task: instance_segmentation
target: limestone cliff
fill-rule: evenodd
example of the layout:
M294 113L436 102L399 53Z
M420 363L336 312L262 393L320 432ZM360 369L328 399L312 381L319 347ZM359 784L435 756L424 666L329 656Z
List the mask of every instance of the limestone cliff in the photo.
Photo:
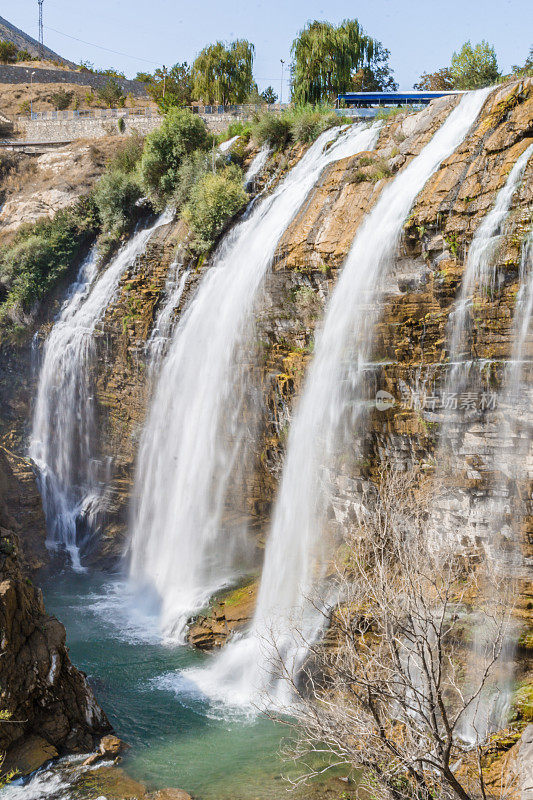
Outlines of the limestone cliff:
M406 401L424 384L437 394L443 387L448 362L446 325L464 270L466 254L475 231L502 186L511 166L533 139L533 90L531 80L507 84L490 96L475 127L458 150L443 163L416 200L383 294L372 364L367 376L370 400L378 387L391 392L397 403L388 411L373 410L358 447L362 454L349 475L344 475L332 503L331 516L340 526L349 519L351 505L364 481L375 479L382 459L432 463L436 452L436 432L442 418L431 410ZM280 471L294 400L298 393L312 352L315 330L362 218L390 180L420 152L458 100L445 97L418 113L393 115L383 123L376 150L343 160L328 168L280 242L257 315L257 344L261 359L249 367L263 402L262 431L255 454L255 466L249 475L245 505L235 511L247 518L257 537L259 560ZM118 293L98 330L94 379L98 409L99 455L111 463L105 499L107 516L101 534L88 557L93 562L113 564L123 553L137 446L152 387L145 347L164 299L166 278L177 249L187 236L181 222L160 228L145 252L123 275ZM469 344L473 356L485 360L492 387L498 387L511 346L511 327L517 287L520 249L531 221L531 161L513 203L498 261L499 284L492 297L479 300L475 337ZM479 547L488 529L483 503L491 477L488 464L496 446L497 411L490 410L454 431L463 463L450 490L448 522L464 532L464 541ZM23 447L24 438L20 423L26 386L5 401L12 379L28 381L29 363L10 359L1 394L9 419L2 432L12 446ZM516 518L523 568L531 557L531 519ZM249 610L226 616L216 605L217 643L223 641L222 631L246 620ZM177 319L209 264L209 260L195 267L175 314ZM270 176L301 156L301 147L270 160ZM530 615L531 585L521 581L520 614L524 622ZM198 636L205 645L205 628Z

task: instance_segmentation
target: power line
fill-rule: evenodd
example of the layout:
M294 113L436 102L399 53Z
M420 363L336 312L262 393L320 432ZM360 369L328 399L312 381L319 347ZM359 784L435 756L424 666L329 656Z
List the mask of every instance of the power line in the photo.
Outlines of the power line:
M47 30L53 31L68 38L79 42L105 51L117 55L152 64L157 66L161 66L161 62L157 62L122 52L113 50L81 39L60 31L49 26L46 26ZM42 0L38 1L42 4Z
M117 55L122 56L147 63L157 66L162 66L162 63L136 56L131 55L123 52L104 47L65 33L47 25L46 29L73 40L102 50ZM279 78L270 78L258 77L257 80L274 82L275 80L279 81ZM284 77L283 80L285 84L290 84L291 78ZM39 4L42 4L43 0L38 0Z

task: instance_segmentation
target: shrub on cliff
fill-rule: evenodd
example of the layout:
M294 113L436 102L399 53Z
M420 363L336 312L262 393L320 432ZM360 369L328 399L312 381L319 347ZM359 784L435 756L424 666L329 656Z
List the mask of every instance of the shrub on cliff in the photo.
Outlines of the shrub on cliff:
M126 174L130 174L134 172L138 166L143 153L143 138L138 133L134 132L125 139L114 155L107 164L107 168L111 170L119 170Z
M247 195L243 187L241 170L234 165L230 165L218 173L208 173L192 187L189 201L184 210L184 216L191 228L193 235L193 249L200 253L206 253L232 217L243 208L247 201Z
M210 166L210 156L207 151L197 150L184 157L184 158L178 169L177 176L176 187L172 199L178 208L187 202L193 188L206 174Z
M213 140L203 120L197 115L193 115L189 110L173 108L166 117L162 125L147 136L140 166L140 171L142 186L158 206L162 207L172 195L177 186L180 167L185 157L196 150L207 150Z
M267 144L272 148L276 150L280 150L287 146L292 137L291 126L291 121L288 114L270 114L266 113L260 117L254 126L253 131L254 140L260 145Z
M52 220L46 219L20 229L11 245L0 250L0 319L9 315L13 320L30 311L33 305L44 297L56 284L72 265L88 241L96 235L98 228L98 215L94 203L89 196L80 200L75 206L59 211Z
M312 106L308 105L297 108L292 112L291 119L291 130L292 140L304 143L309 143L315 140L322 133L326 130L339 124L339 117L328 107Z
M291 109L280 114L266 113L258 118L253 127L252 135L255 141L260 145L267 143L274 149L282 149L292 142L310 143L326 130L347 121L336 115L329 106L315 106L308 104Z
M128 229L135 209L135 205L142 193L138 180L133 174L128 174L119 170L111 170L104 173L98 182L94 194L94 198L104 233L118 236Z

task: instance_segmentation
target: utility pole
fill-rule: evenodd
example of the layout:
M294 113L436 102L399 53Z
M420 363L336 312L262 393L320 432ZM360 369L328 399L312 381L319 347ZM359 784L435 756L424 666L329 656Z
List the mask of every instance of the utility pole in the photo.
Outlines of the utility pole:
M44 45L43 22L43 4L44 0L38 0L39 14L39 51L40 57L42 60L44 53Z
M284 63L285 63L283 59L280 59L281 63L281 71L280 92L280 106L282 105L283 99L283 81Z
M30 81L31 90L30 103L30 118L33 119L33 78L35 74L35 71L32 71Z

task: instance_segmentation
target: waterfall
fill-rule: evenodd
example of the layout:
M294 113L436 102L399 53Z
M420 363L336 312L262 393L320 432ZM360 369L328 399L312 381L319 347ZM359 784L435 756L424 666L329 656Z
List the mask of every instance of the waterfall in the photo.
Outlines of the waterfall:
M189 270L185 269L178 253L170 267L165 287L166 298L156 318L151 335L147 344L147 351L149 359L149 364L152 375L157 375L164 354L165 348L171 334L174 320L174 313L184 293L190 274Z
M494 573L502 560L516 567L521 567L522 559L513 526L505 520L512 516L513 495L520 480L527 481L527 468L531 449L530 393L524 373L524 351L530 335L531 313L533 308L532 231L522 248L519 279L520 287L516 300L513 324L513 351L505 372L495 411L501 419L495 430L495 442L490 457L488 473L495 475L490 484L487 497L479 501L486 519L490 520L490 534L486 546L489 569ZM470 246L456 311L451 317L450 356L454 361L446 382L446 392L456 394L470 387L469 362L461 361L461 348L469 329L470 307L474 290L486 295L494 285L496 278L496 257L502 230L508 216L512 201L533 151L533 143L519 156L497 196L493 207L480 224ZM507 723L514 679L514 664L516 631L510 629L504 636L502 652L497 665L497 674L463 716L460 726L460 737L473 745L491 732L503 728ZM484 662L482 656L491 640L484 620L474 624L472 652L467 665L466 682L474 684L480 680ZM450 444L451 416L449 412L441 428L441 450L446 451ZM492 593L483 599L494 609L505 604L500 588L492 586ZM505 538L505 553L498 541Z
M244 413L246 382L246 346L250 339L254 305L280 239L328 163L373 147L380 126L357 125L323 133L271 195L253 205L244 219L223 239L191 302L177 324L169 350L163 362L139 448L130 549L132 582L139 587L154 587L161 601L160 624L164 636L180 641L190 613L199 610L216 590L236 578L236 565L247 552L246 529L240 520L229 520L225 511L232 482L245 462L245 440L251 438L253 423Z
M39 483L47 525L49 547L67 550L73 569L81 570L79 543L84 534L91 531L100 509L100 487L102 480L102 467L95 454L95 415L93 389L90 373L94 350L94 331L114 297L124 271L144 249L148 240L156 228L170 221L171 213L166 211L151 228L136 233L98 277L98 264L95 247L82 266L56 321L44 345L35 406L29 452L39 471Z
M486 215L478 228L470 246L456 309L451 316L450 358L454 360L460 356L461 341L468 328L469 311L472 303L472 296L476 288L482 293L487 294L494 287L495 273L495 257L500 241L500 235L511 205L512 200L533 150L533 143L519 157L512 168L504 185L497 195L495 203L490 212ZM451 382L456 379L459 365L455 365L451 372Z
M247 171L244 176L243 181L244 185L247 190L254 187L256 177L257 177L264 167L269 157L270 151L268 144L264 144L253 159L249 166Z
M363 371L371 352L371 341L382 280L396 252L404 222L416 197L444 159L451 155L464 139L478 115L490 91L486 89L466 94L423 150L383 191L377 202L359 227L342 272L328 305L322 328L317 339L314 356L289 434L288 447L266 552L258 602L250 633L242 639L228 645L209 670L189 671L188 676L207 694L235 704L246 705L265 692L274 700L283 704L289 701L288 686L270 662L279 653L289 673L297 671L307 651L306 643L315 640L324 626L324 616L316 606L317 596L323 602L326 591L324 579L332 549L328 528L329 472L347 448L362 414L361 392Z
M512 358L507 375L506 385L507 393L517 409L530 410L532 406L529 402L520 401L524 387L524 363L526 358L531 359L531 342L532 332L531 327L533 311L533 228L522 247L520 266L520 286L516 301L514 317L514 342Z

